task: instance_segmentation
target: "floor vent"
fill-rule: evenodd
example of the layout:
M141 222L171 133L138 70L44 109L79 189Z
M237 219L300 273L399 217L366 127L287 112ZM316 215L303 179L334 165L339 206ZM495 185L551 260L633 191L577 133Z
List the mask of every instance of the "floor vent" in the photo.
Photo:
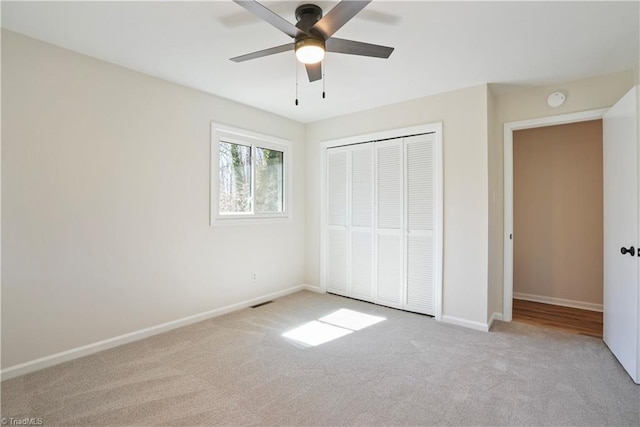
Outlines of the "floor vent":
M257 308L274 302L272 301L268 301L261 303L260 303L249 307L252 308Z

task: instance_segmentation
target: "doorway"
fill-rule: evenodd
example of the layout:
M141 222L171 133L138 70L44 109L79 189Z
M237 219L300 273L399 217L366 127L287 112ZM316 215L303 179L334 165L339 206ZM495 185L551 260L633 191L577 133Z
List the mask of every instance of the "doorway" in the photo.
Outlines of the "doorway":
M602 338L603 258L603 172L602 119L595 120L518 130L513 133L513 195L514 229L513 320Z
M504 202L504 276L503 299L503 321L513 321L514 271L514 155L514 132L521 130L597 120L602 119L607 109L595 110L521 121L506 123L504 127Z

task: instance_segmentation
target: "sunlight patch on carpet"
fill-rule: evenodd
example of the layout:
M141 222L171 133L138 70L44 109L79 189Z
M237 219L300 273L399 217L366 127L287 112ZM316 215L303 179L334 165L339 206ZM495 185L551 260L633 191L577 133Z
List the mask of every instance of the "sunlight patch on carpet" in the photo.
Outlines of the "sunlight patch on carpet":
M347 309L340 309L320 319L320 321L355 331L360 330L386 320L385 318L371 315Z
M353 331L331 325L317 321L312 321L282 335L285 337L312 346L316 346L344 336L353 332Z
M332 313L319 319L304 324L281 335L284 337L293 340L307 346L317 346L360 330L386 320L386 318L371 315L347 309L340 309Z

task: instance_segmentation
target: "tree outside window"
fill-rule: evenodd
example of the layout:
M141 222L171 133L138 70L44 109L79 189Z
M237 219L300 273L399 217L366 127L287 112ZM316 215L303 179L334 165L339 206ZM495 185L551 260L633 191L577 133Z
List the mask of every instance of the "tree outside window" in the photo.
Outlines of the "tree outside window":
M283 192L284 188L283 183L283 175L284 153L280 151L256 147L255 172L255 211L263 213L283 212Z
M249 146L220 140L219 151L219 214L273 213L284 212L284 152L257 146Z

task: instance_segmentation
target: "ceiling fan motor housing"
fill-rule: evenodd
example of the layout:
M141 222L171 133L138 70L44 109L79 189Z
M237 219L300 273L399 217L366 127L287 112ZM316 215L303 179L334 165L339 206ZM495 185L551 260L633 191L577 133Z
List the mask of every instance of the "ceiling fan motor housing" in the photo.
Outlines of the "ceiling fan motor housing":
M309 31L322 17L322 9L314 4L304 4L296 8L296 20L299 22L295 25L301 30L296 37L296 41L307 37L311 34L324 41L325 39L324 35L315 31L311 33Z
M295 51L306 46L318 46L325 50L325 37L318 32L309 32L310 29L323 17L323 11L319 6L312 4L305 4L296 8L295 15L297 22L296 26L301 30L295 38Z
M307 31L321 19L323 15L322 9L318 6L313 4L305 4L296 8L295 15L297 22L298 22L296 26L303 31Z

